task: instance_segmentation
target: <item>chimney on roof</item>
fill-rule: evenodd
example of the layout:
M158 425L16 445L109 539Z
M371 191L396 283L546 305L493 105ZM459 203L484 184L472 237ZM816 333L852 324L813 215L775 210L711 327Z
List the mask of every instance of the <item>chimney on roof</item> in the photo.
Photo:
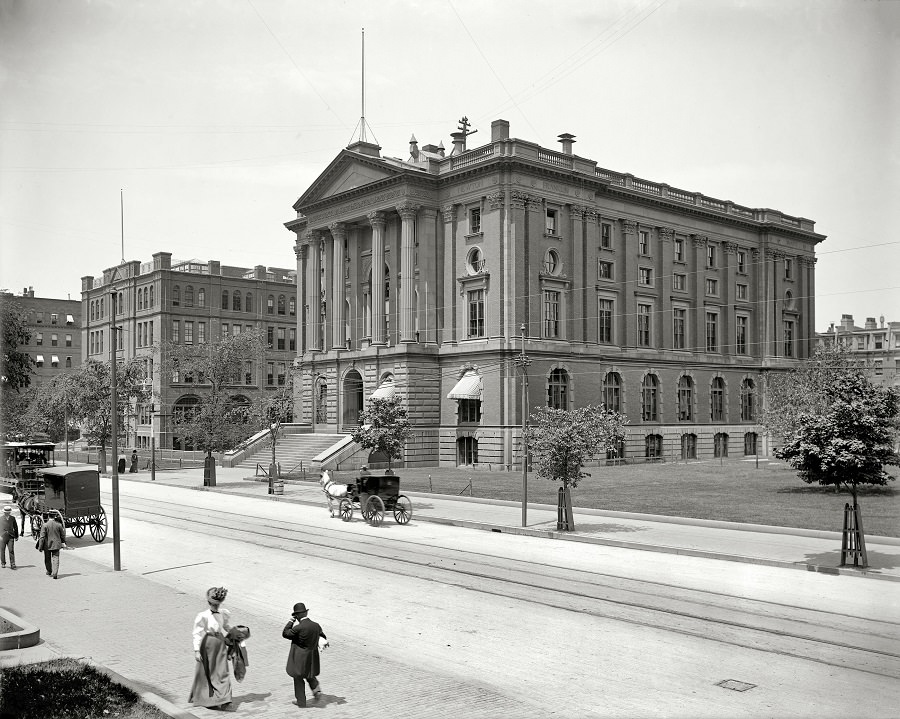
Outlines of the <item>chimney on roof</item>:
M509 122L499 118L491 123L492 142L495 142L509 139Z
M864 328L868 330L877 328L876 322L874 317L867 317Z
M410 158L414 161L418 159L419 153L417 140L413 134L410 139Z
M841 328L848 331L852 331L854 326L853 315L851 314L842 314L841 324Z
M572 147L575 142L575 136L571 134L567 133L563 133L558 135L558 139L562 146L562 151L564 154L571 155L573 154L573 149Z

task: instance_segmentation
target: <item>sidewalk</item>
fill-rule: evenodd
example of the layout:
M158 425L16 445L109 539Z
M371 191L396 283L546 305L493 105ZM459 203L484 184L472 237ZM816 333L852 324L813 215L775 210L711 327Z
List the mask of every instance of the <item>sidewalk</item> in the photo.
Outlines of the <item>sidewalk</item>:
M840 567L841 533L833 532L578 508L574 509L575 532L557 532L557 510L555 506L528 503L527 526L522 527L522 503L416 492L407 492L413 504L413 519L496 532L501 532L716 559L896 581L900 581L900 538L866 536L868 568ZM241 468L217 468L217 487L203 487L203 469L157 472L155 480L161 484L288 502L316 505L327 511L325 499L318 482L285 482L283 495L269 495L267 481L255 481ZM120 481L150 482L150 474L122 475ZM417 471L427 475L428 470L401 470L405 473ZM387 512L384 521L393 522L393 517Z

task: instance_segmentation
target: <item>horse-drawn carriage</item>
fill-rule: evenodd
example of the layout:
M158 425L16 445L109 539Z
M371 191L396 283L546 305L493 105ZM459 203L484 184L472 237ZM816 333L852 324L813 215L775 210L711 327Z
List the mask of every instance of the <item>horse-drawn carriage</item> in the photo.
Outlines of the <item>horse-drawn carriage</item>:
M321 481L332 517L339 516L345 522L351 521L355 508L359 510L364 519L373 526L381 525L386 511L392 512L395 520L399 524L407 524L412 516L412 504L409 498L399 492L400 477L392 474L382 475L363 475L345 485L336 485L326 470L323 474Z
M23 517L23 532L25 515L29 517L32 536L36 536L40 531L45 513L59 513L65 527L69 529L75 537L82 537L88 529L95 542L102 542L107 534L107 520L105 512L100 503L99 472L95 469L87 469L83 467L45 467L36 470L34 479L19 479L12 493Z

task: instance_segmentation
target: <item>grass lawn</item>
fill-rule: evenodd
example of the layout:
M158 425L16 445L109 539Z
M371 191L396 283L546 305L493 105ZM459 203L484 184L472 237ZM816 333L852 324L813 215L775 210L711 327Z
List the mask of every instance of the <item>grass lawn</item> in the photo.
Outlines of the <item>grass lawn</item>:
M757 470L753 461L729 460L720 465L718 461L587 467L592 476L584 479L572 493L573 504L577 507L832 531L842 531L844 503L852 501L849 493L805 483L783 463L761 461ZM418 491L469 496L467 485L471 477L473 496L522 502L522 473L446 468L425 469L399 469L401 491ZM869 535L900 537L900 492L893 481L887 487L861 488L859 494L865 533ZM557 485L529 473L528 502L556 504ZM354 476L352 472L337 472L335 480L342 481ZM895 478L900 476L895 466L888 469Z
M141 700L133 691L115 683L108 677L90 666L73 659L56 659L50 661L4 668L0 672L0 719L92 719L96 717L111 719L168 719L167 715Z

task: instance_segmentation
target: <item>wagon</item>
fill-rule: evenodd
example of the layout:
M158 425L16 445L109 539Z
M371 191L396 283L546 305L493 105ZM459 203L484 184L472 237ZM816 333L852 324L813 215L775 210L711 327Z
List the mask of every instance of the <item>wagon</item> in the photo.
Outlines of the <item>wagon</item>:
M392 513L397 524L407 524L412 516L412 504L409 498L399 492L400 477L393 475L366 475L358 478L355 483L348 483L348 496L341 499L336 512L344 522L348 522L352 519L355 506L359 509L364 519L373 526L379 526L383 521L386 510Z
M88 529L95 542L102 542L107 534L107 520L105 511L100 503L99 472L95 469L87 469L83 467L48 467L37 470L32 486L25 487L18 500L19 507L29 516L33 536L37 535L43 523L43 514L58 511L66 528L70 529L75 537L82 537Z

